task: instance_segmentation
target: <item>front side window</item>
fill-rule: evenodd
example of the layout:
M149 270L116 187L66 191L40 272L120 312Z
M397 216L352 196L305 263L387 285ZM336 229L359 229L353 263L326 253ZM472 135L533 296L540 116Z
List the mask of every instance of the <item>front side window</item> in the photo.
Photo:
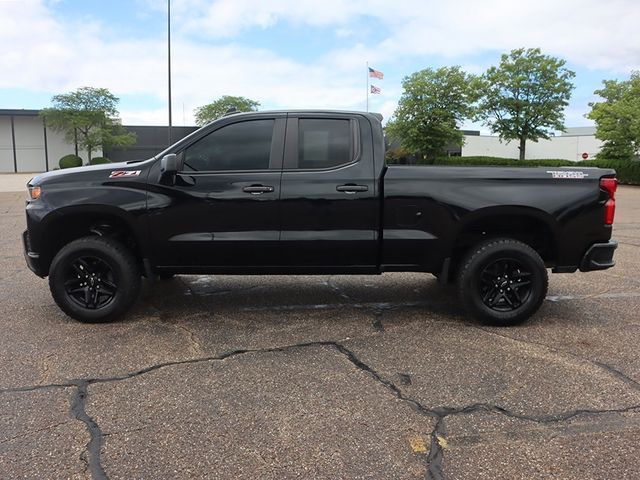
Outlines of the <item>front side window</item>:
M299 138L298 169L330 168L352 162L352 146L351 123L349 119L300 119L298 124Z
M256 170L264 170L269 168L269 164L274 124L274 119L266 119L262 120L254 120L231 124L223 127L211 133L190 146L185 150L183 164L185 170L192 171Z

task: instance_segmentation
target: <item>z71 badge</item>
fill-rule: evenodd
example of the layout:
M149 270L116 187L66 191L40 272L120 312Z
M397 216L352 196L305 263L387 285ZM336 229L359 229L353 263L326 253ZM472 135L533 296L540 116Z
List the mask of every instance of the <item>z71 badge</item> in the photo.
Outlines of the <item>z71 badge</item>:
M109 177L110 178L131 177L135 177L140 175L141 171L142 170L129 171L125 171L121 170L119 171L112 171Z
M545 173L551 174L553 179L582 179L590 175L580 171L548 171Z

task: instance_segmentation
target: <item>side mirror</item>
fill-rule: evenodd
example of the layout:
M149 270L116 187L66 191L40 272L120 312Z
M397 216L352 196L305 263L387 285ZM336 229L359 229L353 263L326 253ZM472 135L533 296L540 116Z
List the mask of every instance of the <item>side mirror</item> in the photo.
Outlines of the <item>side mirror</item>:
M176 154L167 154L161 159L160 170L160 183L166 185L174 185L176 176L178 169L178 162Z

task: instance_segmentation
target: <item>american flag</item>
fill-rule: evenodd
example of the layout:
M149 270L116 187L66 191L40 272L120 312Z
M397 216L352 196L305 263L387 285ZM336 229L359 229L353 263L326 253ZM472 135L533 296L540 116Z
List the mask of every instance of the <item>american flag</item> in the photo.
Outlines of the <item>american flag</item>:
M381 94L381 88L377 87L373 85L371 85L370 88L370 93L373 94Z
M369 77L381 79L381 81L384 77L384 76L383 72L376 70L370 67L368 67L369 73Z

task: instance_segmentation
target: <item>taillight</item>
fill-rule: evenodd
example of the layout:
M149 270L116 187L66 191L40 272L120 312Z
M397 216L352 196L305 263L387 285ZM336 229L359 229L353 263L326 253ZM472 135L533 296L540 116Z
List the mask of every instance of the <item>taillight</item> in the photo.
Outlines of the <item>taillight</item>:
M615 209L615 193L617 189L617 183L618 183L616 178L600 178L600 187L608 193L609 197L605 204L605 225L611 225L614 223Z

